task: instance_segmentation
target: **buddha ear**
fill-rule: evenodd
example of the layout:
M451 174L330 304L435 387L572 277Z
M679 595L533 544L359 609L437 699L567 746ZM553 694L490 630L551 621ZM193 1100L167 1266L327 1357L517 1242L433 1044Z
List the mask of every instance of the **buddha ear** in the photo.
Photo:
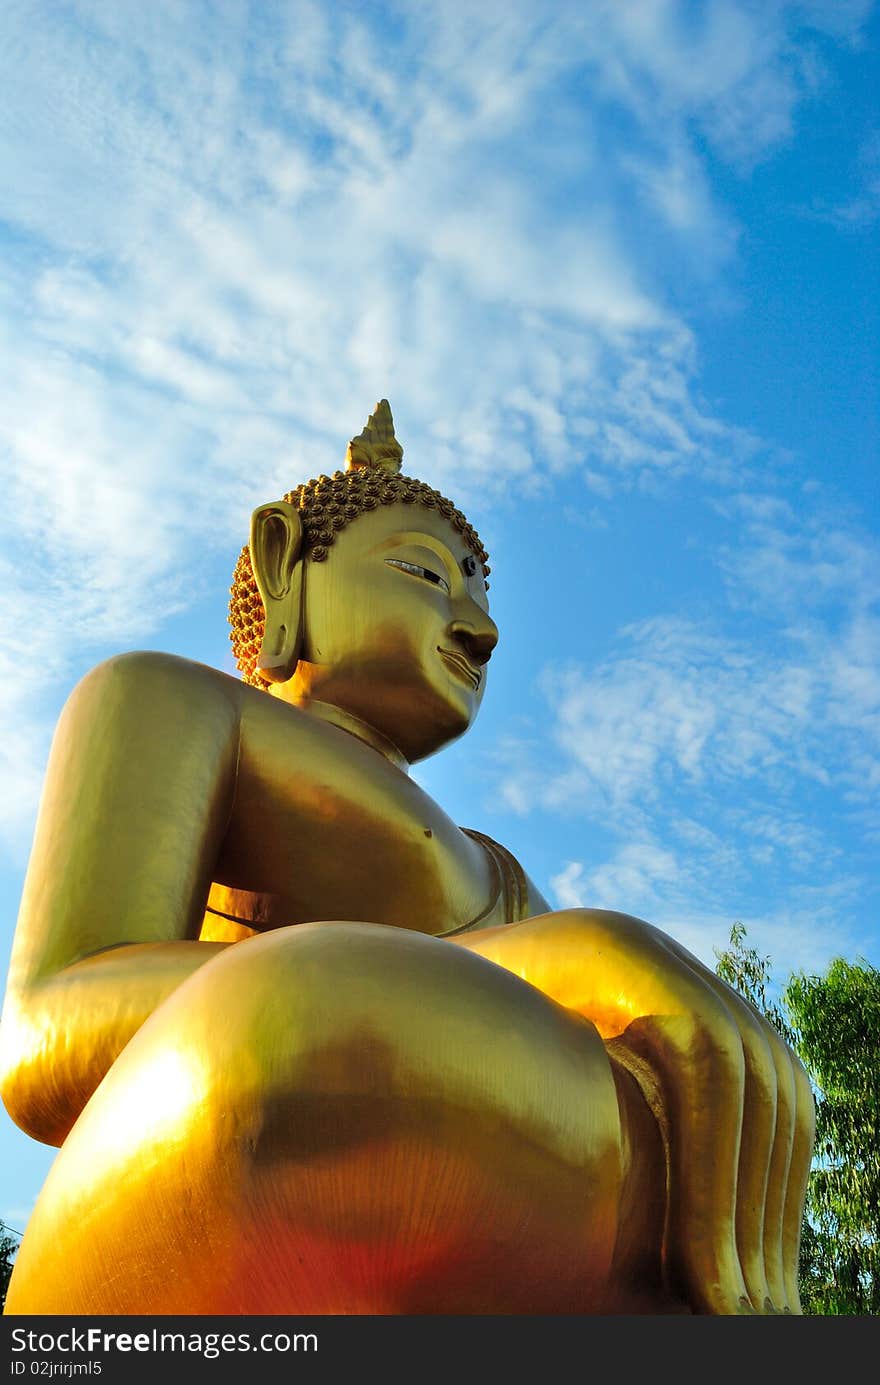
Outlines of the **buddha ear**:
M249 546L252 568L265 611L265 628L256 667L269 681L282 683L289 680L295 671L301 645L302 605L302 526L298 510L285 500L261 505L252 514Z

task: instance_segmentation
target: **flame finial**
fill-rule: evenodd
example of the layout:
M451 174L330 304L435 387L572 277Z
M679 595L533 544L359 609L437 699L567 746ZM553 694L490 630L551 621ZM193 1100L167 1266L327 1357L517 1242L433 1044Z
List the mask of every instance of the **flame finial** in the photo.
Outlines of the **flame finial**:
M393 475L399 473L402 465L403 447L395 437L392 413L387 399L382 399L377 403L373 412L369 417L361 434L349 441L346 456L346 471L354 471L364 468L375 468Z

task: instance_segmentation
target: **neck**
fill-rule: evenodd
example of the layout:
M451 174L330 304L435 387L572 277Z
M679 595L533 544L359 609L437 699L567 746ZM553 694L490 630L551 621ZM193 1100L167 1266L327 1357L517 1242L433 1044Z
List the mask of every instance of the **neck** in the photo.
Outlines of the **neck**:
M377 751L390 762L405 773L409 773L409 763L397 746L376 729L353 714L333 704L314 699L305 698L293 704L299 709L324 721L348 732Z

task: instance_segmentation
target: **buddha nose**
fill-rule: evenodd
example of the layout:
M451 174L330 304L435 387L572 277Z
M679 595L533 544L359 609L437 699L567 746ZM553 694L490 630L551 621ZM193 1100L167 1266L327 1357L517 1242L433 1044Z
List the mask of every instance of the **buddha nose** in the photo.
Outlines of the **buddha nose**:
M450 632L463 647L468 656L476 665L481 666L487 663L498 641L498 629L491 617L479 607L474 606L475 613L473 618L461 617L454 620L450 627Z

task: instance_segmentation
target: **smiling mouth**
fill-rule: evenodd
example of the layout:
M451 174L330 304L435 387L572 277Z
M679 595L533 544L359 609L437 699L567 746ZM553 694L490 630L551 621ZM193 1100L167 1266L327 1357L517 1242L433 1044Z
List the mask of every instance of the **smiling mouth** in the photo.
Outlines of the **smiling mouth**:
M481 670L472 666L464 656L454 651L438 646L438 651L445 662L455 675L474 690L479 690L482 678Z

